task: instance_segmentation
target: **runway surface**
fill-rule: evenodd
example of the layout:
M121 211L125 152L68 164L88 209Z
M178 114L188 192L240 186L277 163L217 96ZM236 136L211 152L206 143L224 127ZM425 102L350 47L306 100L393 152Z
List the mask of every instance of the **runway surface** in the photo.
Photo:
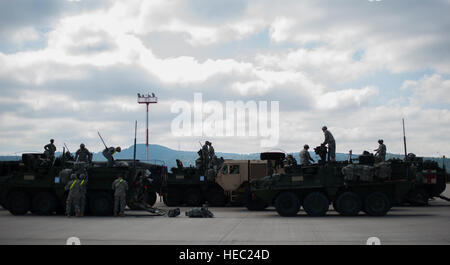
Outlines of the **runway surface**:
M378 237L382 244L450 244L450 203L438 198L425 207L395 207L385 217L372 217L362 214L356 217L342 217L331 209L326 217L313 218L307 216L302 210L297 217L280 217L273 208L260 212L251 212L242 207L210 208L216 218L189 218L185 216L185 211L191 208L181 207L181 215L175 218L153 216L141 211L128 211L126 217L85 217L81 218L58 216L14 216L0 207L0 244L49 244L64 245L69 237L78 237L82 244L179 244L183 245L202 244L232 245L237 244L265 244L269 245L286 244L365 244L369 237ZM156 207L167 208L159 200ZM444 195L450 197L449 184Z

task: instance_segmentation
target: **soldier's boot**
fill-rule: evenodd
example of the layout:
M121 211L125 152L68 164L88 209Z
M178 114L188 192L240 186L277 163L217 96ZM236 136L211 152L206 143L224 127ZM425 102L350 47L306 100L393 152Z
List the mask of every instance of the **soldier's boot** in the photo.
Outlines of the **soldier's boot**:
M81 217L81 213L80 209L76 209L76 217Z
M124 217L125 216L124 212L121 212L120 215L120 217Z
M116 213L114 213L114 217L117 217L119 215Z

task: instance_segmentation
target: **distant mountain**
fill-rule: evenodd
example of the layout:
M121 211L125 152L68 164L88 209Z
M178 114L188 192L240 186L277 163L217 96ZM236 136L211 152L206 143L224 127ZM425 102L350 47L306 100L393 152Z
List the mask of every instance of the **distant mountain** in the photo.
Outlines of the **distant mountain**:
M149 161L152 163L164 163L169 169L176 166L176 158L183 162L184 166L195 165L195 161L198 157L197 152L191 151L180 151L171 149L164 146L151 144L153 145L149 145ZM225 159L248 160L259 159L260 155L259 153L244 154L228 153L216 152L216 155ZM132 146L124 149L121 152L114 155L115 159L133 159L134 147ZM145 161L146 153L146 149L145 144L137 144L136 159L143 161ZM20 157L14 156L0 156L0 161L13 161L20 160ZM97 153L94 153L93 158L94 161L106 161L101 152ZM348 154L337 153L335 158L339 161L343 161L348 159ZM424 160L432 160L437 162L442 167L443 158L425 157ZM387 159L392 158L398 158L403 159L404 155L391 154L387 154ZM446 158L446 168L449 173L450 171L450 160ZM316 162L319 158L316 154L311 153L312 157ZM299 160L298 153L292 153L297 160ZM356 158L359 156L355 154L352 158ZM56 154L60 156L60 153Z

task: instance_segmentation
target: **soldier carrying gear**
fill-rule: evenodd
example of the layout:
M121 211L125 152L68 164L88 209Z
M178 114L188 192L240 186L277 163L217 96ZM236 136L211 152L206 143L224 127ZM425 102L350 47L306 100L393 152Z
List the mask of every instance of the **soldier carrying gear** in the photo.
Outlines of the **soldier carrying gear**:
M72 179L66 184L65 189L67 191L69 191L68 196L66 202L66 216L69 217L71 216L71 212L72 208L76 210L75 211L77 217L81 216L80 206L81 192L81 187L79 184L79 180L77 180L76 174L72 174L70 178Z
M49 144L45 145L44 147L45 151L44 153L48 159L53 160L54 160L54 156L56 151L56 146L54 144L54 139L51 139Z
M112 183L112 188L114 191L114 216L118 216L119 213L121 215L119 216L124 216L124 212L126 204L126 193L128 189L128 185L126 180L124 180L122 175L119 175L117 179Z
M336 161L335 159L336 147L336 143L334 138L330 131L329 132L326 126L323 126L322 129L323 132L325 137L324 142L321 144L326 145L328 145L328 161Z
M376 151L375 156L377 162L384 162L386 158L386 147L383 142L385 142L381 139L378 140L379 146L379 147L373 151Z
M114 160L113 155L117 152L121 152L121 148L120 147L114 148L115 147L110 147L105 149L104 149L102 153L105 158L107 159L108 163L108 167L110 167L114 166Z
M80 196L80 216L84 216L87 199L87 187L88 179L87 175L83 174L80 174L79 177L81 198Z
M304 145L304 147L302 151L301 150L299 155L300 157L300 161L301 165L305 165L304 166L312 164L310 162L310 161L315 162L311 157L308 151L309 147L308 145Z
M85 149L85 146L82 142L80 145L80 149L76 150L75 161L79 162L83 162L90 163L92 160L92 155L86 147Z

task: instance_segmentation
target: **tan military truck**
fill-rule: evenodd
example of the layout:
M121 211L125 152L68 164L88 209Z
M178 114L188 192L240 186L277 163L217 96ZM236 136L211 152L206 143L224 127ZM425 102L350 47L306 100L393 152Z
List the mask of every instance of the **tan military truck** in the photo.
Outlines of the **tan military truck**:
M163 185L162 193L165 204L172 207L185 204L189 206L199 206L206 202L213 206L223 206L227 204L236 205L245 205L251 210L260 210L267 207L263 202L252 199L249 190L249 184L251 180L265 177L274 173L282 173L283 169L283 165L277 165L276 162L266 155L261 155L262 160L235 160L227 159L210 175L211 169L206 174L200 169L192 167L181 167L172 169ZM285 155L276 153L279 155Z

